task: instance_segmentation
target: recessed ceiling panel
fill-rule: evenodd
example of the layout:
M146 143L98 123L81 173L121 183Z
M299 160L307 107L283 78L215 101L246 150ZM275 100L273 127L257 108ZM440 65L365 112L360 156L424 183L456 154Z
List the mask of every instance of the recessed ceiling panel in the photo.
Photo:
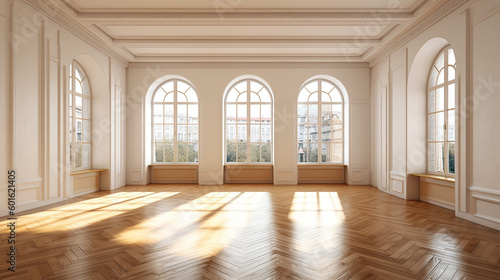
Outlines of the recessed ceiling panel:
M102 29L115 39L152 38L193 37L191 38L210 37L229 37L233 38L264 37L269 37L273 38L278 37L298 37L343 38L376 38L383 34L388 27L384 25L368 26L111 26L107 25Z
M423 0L400 0L396 1L392 0L311 0L310 1L302 0L200 0L132 0L64 0L79 12L102 11L128 11L132 10L139 11L163 11L171 9L184 10L212 10L215 12L232 12L236 10L255 9L327 9L350 10L410 10L417 6Z

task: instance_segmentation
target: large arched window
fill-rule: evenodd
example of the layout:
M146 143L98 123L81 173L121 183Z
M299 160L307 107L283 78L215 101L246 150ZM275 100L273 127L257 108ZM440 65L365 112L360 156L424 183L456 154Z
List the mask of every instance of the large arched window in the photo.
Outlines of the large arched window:
M198 100L196 92L192 85L182 80L176 79L172 79L167 81L159 86L156 90L152 98L152 137L153 141L152 146L152 163L198 163L198 139L199 135L198 118Z
M245 79L234 84L229 89L225 99L225 141L226 163L270 163L273 161L272 156L272 147L273 135L272 118L273 114L272 101L272 97L268 88L262 83L254 79Z
M70 166L72 170L91 169L91 92L87 76L80 65L74 61L70 66L69 97L69 125L70 157Z
M428 173L433 173L452 176L455 174L455 80L456 61L453 50L449 47L445 47L439 54L431 67L428 81L427 108L427 169Z
M343 164L344 160L344 102L344 98L339 88L333 83L325 79L314 79L303 86L299 93L298 102L298 128L297 132L298 138L298 163L334 163Z

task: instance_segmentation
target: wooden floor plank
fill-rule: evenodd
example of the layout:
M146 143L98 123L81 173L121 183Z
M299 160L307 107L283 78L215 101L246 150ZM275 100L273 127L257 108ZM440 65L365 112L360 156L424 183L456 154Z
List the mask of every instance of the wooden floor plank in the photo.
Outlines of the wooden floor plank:
M220 186L168 185L129 186L113 191L102 191L73 198L64 202L20 213L18 217L17 239L18 269L15 273L7 271L7 263L0 263L0 279L210 279L237 280L312 279L500 279L500 232L455 217L453 211L418 201L405 201L381 192L372 187L316 184L293 186L264 185L224 185ZM0 252L7 252L6 234L1 232Z

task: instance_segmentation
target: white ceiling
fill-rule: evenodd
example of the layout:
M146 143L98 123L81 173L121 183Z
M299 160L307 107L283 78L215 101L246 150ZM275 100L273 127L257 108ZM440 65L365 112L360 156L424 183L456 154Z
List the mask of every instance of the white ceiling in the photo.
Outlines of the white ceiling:
M370 62L387 47L442 6L446 4L446 0L253 0L72 0L59 0L63 7L59 12L64 12L73 23L82 26L94 38L111 47L116 53L129 62L176 61L216 61L229 57L234 61L251 61L252 57L258 60L301 61L333 61Z

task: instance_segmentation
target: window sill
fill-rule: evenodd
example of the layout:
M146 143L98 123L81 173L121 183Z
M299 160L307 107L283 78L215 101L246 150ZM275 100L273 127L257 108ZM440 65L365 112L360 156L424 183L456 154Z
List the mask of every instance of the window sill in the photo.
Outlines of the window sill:
M447 177L438 175L428 174L408 174L414 176L426 178L438 180L448 182L455 182L455 178L451 177Z
M108 170L106 169L86 169L88 170L84 170L72 171L70 172L70 176L80 175L85 174L99 172Z

